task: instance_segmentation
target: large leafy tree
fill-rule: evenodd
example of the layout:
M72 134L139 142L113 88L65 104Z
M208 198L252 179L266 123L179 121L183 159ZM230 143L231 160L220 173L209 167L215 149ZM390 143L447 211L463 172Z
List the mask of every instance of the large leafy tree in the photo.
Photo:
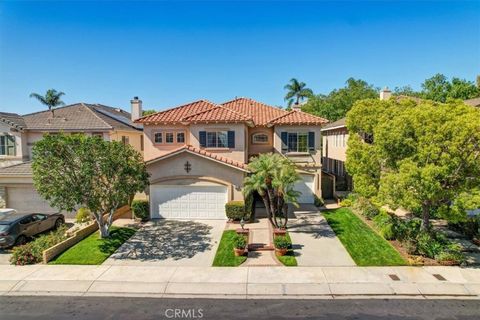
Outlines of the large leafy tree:
M418 103L412 100L398 102L392 99L388 101L368 100L357 102L347 116L347 126L351 134L348 144L346 169L353 177L355 190L366 197L375 197L395 208L400 206L415 212L420 212L423 218L423 228L429 228L430 214L435 211L450 219L462 219L466 210L457 210L466 203L463 199L468 195L477 194L480 184L480 110L467 106L458 100L447 103L439 103L423 100Z
M44 94L46 95L42 95L37 93L31 93L29 97L34 98L41 102L42 104L47 106L50 112L51 111L53 117L54 113L54 108L65 105L65 104L61 99L61 97L66 94L63 92L59 92L54 89L50 89Z
M248 166L252 174L245 178L243 190L245 197L250 196L253 192L257 192L261 196L266 208L268 219L276 228L285 228L288 221L288 202L298 206L297 199L301 193L293 189L294 185L300 178L296 171L293 162L278 154L267 153L269 154L262 154L252 159Z
M287 90L287 94L285 96L285 100L288 101L288 105L289 107L294 103L298 105L300 102L306 98L308 98L313 95L313 91L311 89L307 88L305 83L303 82L298 81L296 78L292 78L288 84L284 86L284 89Z
M304 111L334 121L344 117L356 101L369 98L374 98L378 97L378 89L365 81L360 79L349 78L346 82L346 86L344 88L336 89L325 95L320 94L310 97L302 109Z
M102 238L109 236L109 229L111 225L114 212L120 207L130 202L136 192L144 191L148 184L148 174L141 155L130 146L115 141L109 142L97 137L89 137L81 134L69 135L60 134L58 135L45 135L43 139L35 143L33 150L33 161L32 165L34 185L39 194L49 202L51 206L63 210L72 211L80 207L86 207L91 211L99 227L99 231Z

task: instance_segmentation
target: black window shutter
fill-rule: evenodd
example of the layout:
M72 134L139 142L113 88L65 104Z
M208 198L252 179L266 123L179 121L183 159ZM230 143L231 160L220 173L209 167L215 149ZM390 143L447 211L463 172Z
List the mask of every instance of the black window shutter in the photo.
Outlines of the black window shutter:
M228 131L228 148L235 148L235 131Z
M200 131L199 133L199 137L200 147L206 147L206 131Z
M315 149L315 132L309 132L308 139L308 143L309 149L310 151L314 151Z
M282 152L286 152L288 149L288 133L286 132L281 132L281 140L282 144L281 149L282 147Z

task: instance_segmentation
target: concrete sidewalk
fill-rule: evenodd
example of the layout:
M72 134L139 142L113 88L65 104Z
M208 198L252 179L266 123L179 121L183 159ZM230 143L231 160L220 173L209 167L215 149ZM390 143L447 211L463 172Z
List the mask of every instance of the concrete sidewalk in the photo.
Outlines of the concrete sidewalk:
M298 267L294 268L282 267L257 267L227 268L203 267L109 266L105 265L97 266L36 265L23 267L7 266L0 266L0 295L34 295L123 296L175 297L255 298L317 298L374 297L439 298L464 298L480 299L480 269L451 267Z

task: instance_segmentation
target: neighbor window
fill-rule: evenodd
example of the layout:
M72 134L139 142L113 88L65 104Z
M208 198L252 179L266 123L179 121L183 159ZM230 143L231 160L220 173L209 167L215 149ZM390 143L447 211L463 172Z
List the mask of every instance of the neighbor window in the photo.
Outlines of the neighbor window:
M7 135L1 135L0 138L0 155L5 156L14 156L16 155L15 136Z
M129 143L129 137L127 136L122 136L122 142L124 145L128 145Z
M176 138L176 142L179 143L184 143L185 141L185 133L183 132L178 132Z
M287 144L288 149L286 150L289 152L308 152L308 133L288 133Z
M255 144L263 144L268 143L268 135L264 133L257 133L252 135L252 143Z
M209 148L227 148L228 146L228 135L227 131L218 131L214 132L207 132L206 147Z
M93 132L92 135L94 137L98 137L103 138L103 133L101 132Z
M163 141L162 133L161 132L157 132L156 134L155 132L154 138L154 142L157 143L162 143Z
M171 132L169 132L165 134L165 142L168 143L173 143L174 141L174 134Z

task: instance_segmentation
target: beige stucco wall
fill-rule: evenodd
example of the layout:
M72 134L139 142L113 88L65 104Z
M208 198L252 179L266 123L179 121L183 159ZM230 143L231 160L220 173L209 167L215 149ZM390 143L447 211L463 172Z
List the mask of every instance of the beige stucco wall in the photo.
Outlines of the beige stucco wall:
M347 143L349 135L345 127L339 129L326 131L322 132L323 138L322 149L323 156L328 158L342 161L346 161L346 157Z
M165 143L165 132L173 132L174 134L177 132L185 132L186 144L190 144L190 136L189 127L182 125L167 125L163 126L157 125L144 125L144 158L147 161L158 157L168 153L178 148L185 144L178 144L176 143L169 144ZM160 144L155 144L154 139L154 134L158 132L163 132L163 139L164 143Z
M311 132L311 131L315 132L315 151L306 153L286 153L285 155L290 158L293 162L314 163L320 165L321 163L321 135L320 126L274 126L274 148L277 153L282 153L281 132Z
M142 131L114 131L110 133L109 138L108 140L113 141L122 141L122 136L124 136L128 137L129 141L129 143L135 150L139 152L143 155L143 151L141 147L141 141L143 133Z
M4 123L0 123L0 134L6 134L10 135L15 136L16 152L16 156L4 156L0 155L0 167L8 166L23 162L21 161L27 158L24 156L26 148L26 142L25 133L22 132Z
M248 134L247 138L248 142L248 155L254 155L262 153L266 153L273 152L273 128L261 127L255 127L251 128L248 128ZM268 143L264 144L254 144L253 141L253 135L257 133L262 133L267 134L268 138Z
M153 184L159 183L172 185L179 184L185 184L185 180L213 182L219 184L227 185L229 194L229 200L242 200L243 196L241 192L245 172L231 167L187 152L184 152L177 155L147 165L147 169L150 174L150 182ZM190 172L186 172L184 164L188 161L191 166Z

